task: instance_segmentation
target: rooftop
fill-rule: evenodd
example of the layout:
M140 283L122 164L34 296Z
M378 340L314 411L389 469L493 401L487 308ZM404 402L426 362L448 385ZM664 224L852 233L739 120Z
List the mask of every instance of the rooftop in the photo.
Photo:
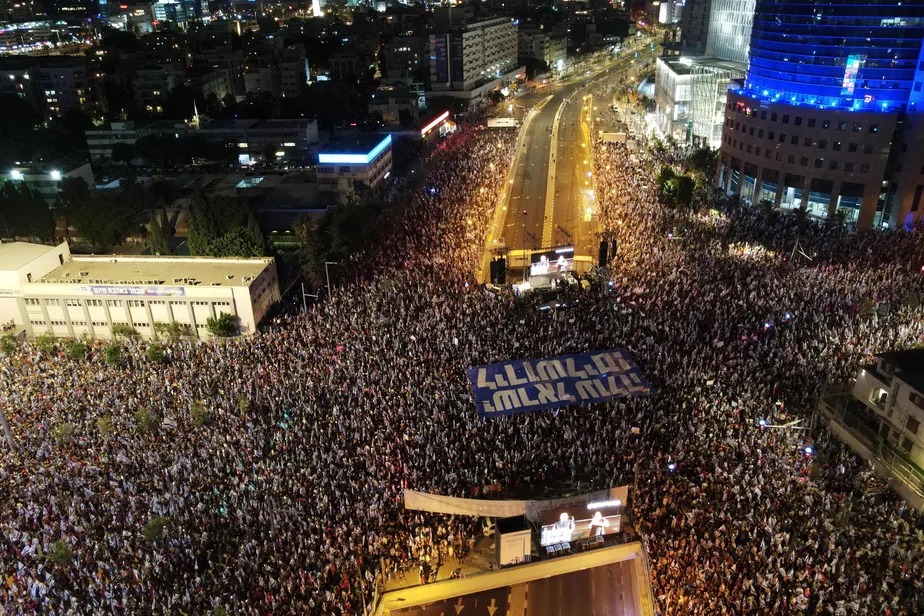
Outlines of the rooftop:
M37 259L49 252L55 250L56 247L44 245L21 242L10 242L6 243L0 243L0 271L15 271Z
M330 142L322 147L319 153L319 163L327 163L368 164L390 145L392 141L391 134L384 137L380 135L360 136Z
M710 56L677 56L658 58L663 62L675 73L681 75L687 75L693 72L694 67L701 67L716 70L726 70L734 72L739 72L743 74L746 68L744 64L712 57Z
M878 354L875 356L881 359L890 366L895 377L907 383L920 392L924 392L924 349L909 349L907 350L891 351Z
M71 261L65 263L40 279L40 283L59 283L68 282L88 284L163 286L249 286L263 271L272 262L271 258L239 259L235 258L126 256L74 256Z

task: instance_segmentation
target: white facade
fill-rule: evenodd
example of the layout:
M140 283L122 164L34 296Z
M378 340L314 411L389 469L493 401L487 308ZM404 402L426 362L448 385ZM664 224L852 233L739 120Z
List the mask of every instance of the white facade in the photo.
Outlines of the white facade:
M563 70L567 56L567 43L564 38L554 37L538 29L525 30L521 28L518 32L518 55L520 60L531 59L545 62L550 70L559 71Z
M319 188L337 193L342 203L364 189L376 190L392 170L392 137L388 135L376 143L351 144L339 143L323 148L319 154L319 163L316 169Z
M748 59L748 52L752 27L756 6L756 0L712 0L706 54L716 58L746 64Z
M431 83L434 90L471 90L486 82L500 77L516 66L518 50L517 27L510 18L495 18L454 27L445 32L430 35L430 57Z
M176 323L185 327L189 335L206 338L206 320L224 312L238 317L241 334L253 334L260 320L280 296L274 259L229 259L127 256L72 256L66 243L55 247L15 242L0 245L0 323L9 324L31 336L49 333L58 337L79 337L110 338L113 324L132 326L142 337L153 337L156 323Z

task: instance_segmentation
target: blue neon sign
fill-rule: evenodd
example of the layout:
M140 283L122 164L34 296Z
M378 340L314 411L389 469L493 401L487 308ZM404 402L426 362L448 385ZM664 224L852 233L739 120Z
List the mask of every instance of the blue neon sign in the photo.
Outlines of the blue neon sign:
M392 138L390 133L369 152L365 154L351 153L319 153L319 163L324 164L369 164L379 156L392 142Z

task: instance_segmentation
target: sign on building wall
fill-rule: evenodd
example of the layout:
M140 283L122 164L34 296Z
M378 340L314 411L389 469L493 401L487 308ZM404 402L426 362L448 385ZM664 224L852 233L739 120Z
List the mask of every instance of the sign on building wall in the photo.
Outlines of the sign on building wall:
M185 287L163 286L151 286L147 287L139 286L128 286L94 285L87 287L83 287L83 290L89 292L94 295L117 295L140 296L185 296Z
M612 349L533 360L514 360L469 368L469 378L478 412L484 417L570 406L575 404L599 402L621 397L650 395L651 387L645 376L625 350Z

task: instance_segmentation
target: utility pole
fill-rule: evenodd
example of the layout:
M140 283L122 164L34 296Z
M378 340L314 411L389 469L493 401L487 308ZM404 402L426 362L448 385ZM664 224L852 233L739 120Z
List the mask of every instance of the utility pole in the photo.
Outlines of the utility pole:
M14 452L16 451L15 441L11 430L6 418L5 414L2 408L0 408L0 423L2 423L3 430L7 441L11 451Z
M331 295L331 288L328 265L332 264L335 265L339 265L339 262L335 262L325 261L325 271L328 294L329 298Z

